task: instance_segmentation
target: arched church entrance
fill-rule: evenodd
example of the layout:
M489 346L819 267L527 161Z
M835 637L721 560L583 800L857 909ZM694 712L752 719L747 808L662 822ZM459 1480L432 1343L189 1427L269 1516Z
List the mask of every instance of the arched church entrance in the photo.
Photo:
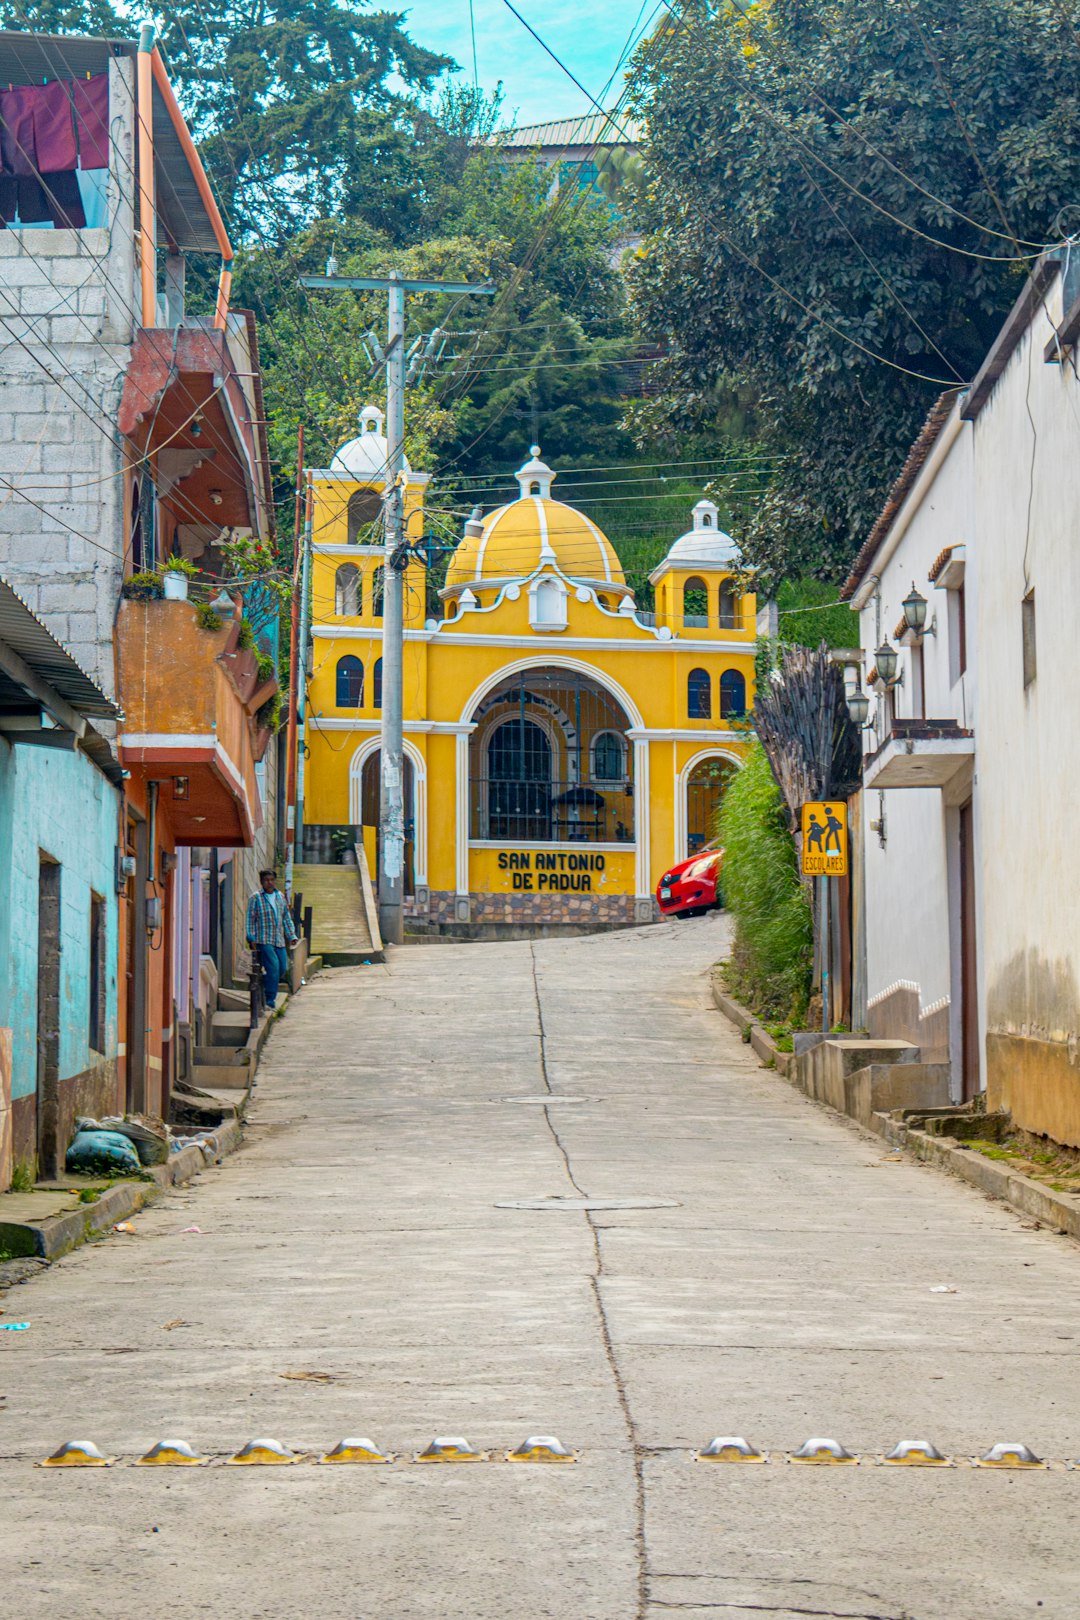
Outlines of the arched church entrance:
M362 826L368 839L374 831L375 866L371 879L377 883L377 875L381 868L380 800L381 794L381 750L373 750L363 762L361 773L360 809ZM403 785L405 828L405 894L412 896L415 890L416 845L417 829L415 770L412 760L407 753L403 757Z
M715 837L717 818L723 796L738 767L730 758L718 755L707 757L696 762L689 773L686 785L686 809L687 853L692 855Z
M547 843L632 843L634 838L633 749L626 734L631 725L621 705L600 683L583 673L559 667L540 666L514 673L486 694L471 717L476 726L470 741L470 837L473 841Z

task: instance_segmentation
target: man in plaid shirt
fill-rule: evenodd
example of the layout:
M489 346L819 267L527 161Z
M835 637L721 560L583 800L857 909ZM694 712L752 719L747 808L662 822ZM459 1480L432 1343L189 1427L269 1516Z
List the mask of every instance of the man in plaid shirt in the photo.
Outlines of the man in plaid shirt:
M271 1008L275 1006L280 980L288 975L287 947L296 943L297 935L285 896L276 888L276 873L272 868L260 872L260 891L251 896L247 914L247 940L262 967L266 1004Z

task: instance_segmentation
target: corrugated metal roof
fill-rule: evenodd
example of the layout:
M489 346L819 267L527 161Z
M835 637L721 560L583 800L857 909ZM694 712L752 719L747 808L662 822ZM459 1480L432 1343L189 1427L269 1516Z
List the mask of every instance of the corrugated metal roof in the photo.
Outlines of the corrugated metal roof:
M41 84L48 80L81 78L106 72L112 57L133 57L138 53L136 41L0 30L0 84ZM158 181L159 243L174 243L182 250L219 252L212 225L164 101L155 84L152 100L155 161Z
M596 113L582 117L556 120L498 132L491 137L491 144L511 148L555 147L559 148L600 145L619 146L636 145L639 138L639 127L635 121L618 112L603 115Z
M48 682L71 707L84 716L116 718L118 709L96 685L6 581L0 579L0 640L12 649L39 678Z

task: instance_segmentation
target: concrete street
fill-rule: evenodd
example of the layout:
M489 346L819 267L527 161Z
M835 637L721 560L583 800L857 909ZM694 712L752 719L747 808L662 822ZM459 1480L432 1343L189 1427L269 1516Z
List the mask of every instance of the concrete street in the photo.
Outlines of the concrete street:
M1017 1438L1054 1460L1080 1457L1080 1251L936 1171L904 1160L764 1070L710 1003L705 970L725 949L727 921L712 918L587 939L403 948L383 967L330 970L307 987L267 1047L244 1151L134 1220L137 1230L76 1253L2 1303L30 1332L0 1336L0 1588L11 1619L226 1615L248 1620L719 1620L820 1615L865 1620L1072 1620L1080 1606L1080 1472L794 1467L781 1459L810 1436L833 1436L866 1457L919 1437L962 1459ZM406 1460L394 1467L42 1471L31 1465L67 1437L88 1438L127 1460L167 1435L219 1457L263 1434L316 1453L345 1436L366 1436ZM462 1435L497 1454L532 1434L554 1434L581 1454L575 1466L414 1466L406 1459L435 1435ZM693 1450L720 1434L742 1434L775 1456L767 1467L695 1464ZM601 1211L499 1208L510 1200L582 1197L671 1201L662 1207Z

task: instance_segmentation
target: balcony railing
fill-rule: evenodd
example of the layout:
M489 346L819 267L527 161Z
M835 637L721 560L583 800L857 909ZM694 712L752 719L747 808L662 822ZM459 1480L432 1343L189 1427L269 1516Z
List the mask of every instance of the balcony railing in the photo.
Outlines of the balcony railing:
M634 838L633 785L629 780L591 784L563 781L509 781L482 777L470 783L472 839L500 842L582 843L632 843Z

